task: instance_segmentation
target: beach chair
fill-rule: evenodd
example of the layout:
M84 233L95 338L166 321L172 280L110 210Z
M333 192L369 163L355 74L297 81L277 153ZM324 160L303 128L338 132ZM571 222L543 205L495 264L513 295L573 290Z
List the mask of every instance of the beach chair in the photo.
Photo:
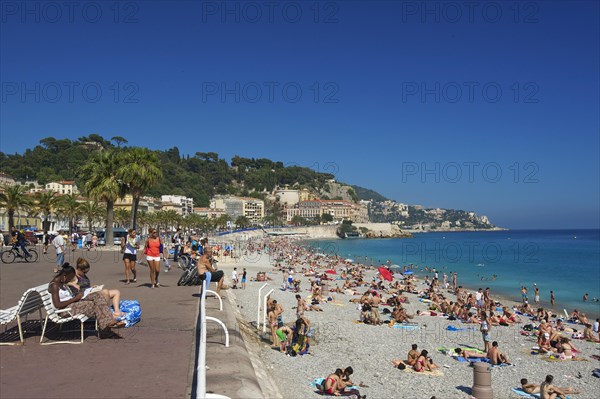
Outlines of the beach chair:
M23 328L22 329L21 317L36 311L39 311L40 319L42 318L41 309L43 305L42 299L40 293L34 288L27 290L23 295L16 306L10 308L5 310L0 310L0 325L6 325L16 320L19 332L20 342L0 342L0 345L24 345Z
M40 345L65 344L80 344L84 342L84 324L89 318L82 314L71 314L71 308L60 309L56 309L53 304L51 295L48 290L48 284L46 284L38 287L46 313L42 334L40 341ZM44 342L46 328L49 320L58 325L62 332L62 325L69 322L76 320L80 321L80 326L81 336L79 341L64 341ZM97 320L95 320L95 330L99 335Z

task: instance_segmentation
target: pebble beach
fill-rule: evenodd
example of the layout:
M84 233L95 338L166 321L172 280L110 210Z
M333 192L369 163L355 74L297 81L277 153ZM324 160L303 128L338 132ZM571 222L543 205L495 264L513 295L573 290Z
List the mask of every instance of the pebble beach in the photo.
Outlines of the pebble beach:
M417 327L390 328L388 324L372 325L359 323L360 312L356 303L348 302L361 296L331 293L332 300L321 305L322 312L308 311L304 314L310 321L313 333L309 355L291 357L271 347L270 334L256 329L258 289L266 282L248 281L245 289L227 289L229 299L239 311L242 318L239 322L249 326L250 336L245 338L248 349L258 353L262 367L278 388L284 398L311 398L323 396L311 383L315 378L323 378L336 369L352 366L354 370L352 379L355 384L361 383L360 394L372 398L470 398L473 383L473 369L468 362L460 362L438 350L442 348L469 347L484 349L479 325L465 324L438 316L416 316L412 321ZM581 360L557 360L541 354L534 354L535 338L520 335L523 325L533 323L525 317L523 322L508 327L498 326L491 330L492 338L512 362L511 366L495 367L491 369L494 398L519 398L511 389L519 387L521 377L539 385L548 373L553 375L555 386L572 387L581 391L575 398L596 398L600 390L600 380L591 374L600 364L592 355L600 355L600 344L578 340L572 342L582 352L577 355ZM263 295L273 289L272 297L284 307L283 321L290 326L296 319L295 309L296 301L294 292L283 290L282 272L274 270L275 260L266 254L250 253L233 263L219 263L229 281L233 266L240 272L245 266L250 281L260 271L267 273L267 286L262 290ZM419 349L426 349L440 368L436 373L418 373L394 368L391 363L393 359L405 359L412 344L417 344ZM404 293L410 302L403 305L409 314L427 310L428 305L415 294ZM311 277L304 277L298 270L294 277L301 280L301 296L309 299ZM366 269L365 276L367 281L376 276L377 270ZM328 281L330 287L342 286L343 280ZM443 294L452 300L454 296L445 290ZM418 281L417 288L425 288L423 281ZM382 314L382 320L389 320L389 314ZM455 327L458 331L447 330L448 326ZM361 294L368 288L358 287Z

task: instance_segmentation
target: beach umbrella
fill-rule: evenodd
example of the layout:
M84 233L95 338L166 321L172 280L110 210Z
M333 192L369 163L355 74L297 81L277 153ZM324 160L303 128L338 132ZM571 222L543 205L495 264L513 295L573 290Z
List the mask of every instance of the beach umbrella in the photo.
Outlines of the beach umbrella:
M405 276L399 273L395 273L393 276L393 277L401 280L406 278Z
M401 274L406 275L410 275L414 274L414 272L410 270L404 272Z
M347 258L349 259L345 259L345 262L353 263L355 261L353 259Z
M402 269L402 267L398 265L395 264L389 267L390 272L391 271L401 271Z
M379 267L378 269L379 273L384 279L388 281L392 281L392 275L389 270L388 270L384 267Z

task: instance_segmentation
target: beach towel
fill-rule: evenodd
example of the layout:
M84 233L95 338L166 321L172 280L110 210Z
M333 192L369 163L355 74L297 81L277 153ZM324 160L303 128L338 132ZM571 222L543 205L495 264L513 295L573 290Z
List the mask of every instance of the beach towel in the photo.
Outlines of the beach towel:
M418 330L421 328L417 325L405 324L394 324L393 328L396 329L401 329L411 331Z
M427 375L432 376L444 376L443 372L442 371L437 369L432 371L423 371L419 372L415 371L412 367L408 367L403 371L415 374Z
M119 321L125 321L125 328L129 328L137 323L141 320L141 315L142 313L140 303L136 300L120 300L120 310L126 314L116 319Z
M511 367L515 366L515 364L510 364L502 363L504 364L492 365L491 367L492 369L496 368Z
M460 331L476 331L477 329L478 328L473 327L460 328L450 325L446 327L446 330L451 331L455 331L453 332Z
M528 398L532 398L539 399L541 395L537 394L530 394L524 391L520 388L512 388L512 391L520 396Z
M441 347L437 349L439 351L446 355L456 357L458 356L456 352L455 351L456 348L451 348ZM462 350L465 350L481 354L484 354L485 352L476 348L468 347L461 347Z

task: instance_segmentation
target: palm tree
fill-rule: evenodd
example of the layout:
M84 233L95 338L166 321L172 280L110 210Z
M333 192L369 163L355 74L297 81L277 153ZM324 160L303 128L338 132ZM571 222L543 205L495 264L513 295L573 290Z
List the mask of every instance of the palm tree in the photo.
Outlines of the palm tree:
M235 223L236 226L243 229L249 226L250 226L251 222L249 218L245 216L241 215L236 218Z
M182 217L177 211L170 209L171 210L160 211L161 221L164 224L165 230L169 230L171 228L175 228L179 227Z
M8 216L9 230L11 230L15 226L14 221L15 213L18 213L20 218L20 210L25 210L31 203L30 197L26 195L27 187L22 185L18 185L10 186L4 185L0 187L0 208L5 208Z
M105 239L107 243L113 242L113 233L114 203L123 194L123 184L118 178L118 172L121 164L118 155L113 151L104 151L99 153L80 168L79 175L84 182L83 186L83 190L88 196L98 200L106 202L106 224Z
M119 171L118 176L123 183L128 186L130 192L133 198L131 213L131 227L136 229L137 217L137 212L141 196L150 188L158 183L163 176L161 163L156 153L145 148L137 147L133 147L126 150L122 153L123 164Z
M42 224L42 228L45 234L47 233L50 227L50 222L49 220L53 212L55 212L59 203L59 198L57 196L55 191L44 191L38 192L35 196L35 208L39 211L43 218Z
M130 211L125 208L119 208L114 211L114 216L115 220L120 227L126 227L127 224L130 218Z
M88 200L80 204L80 210L82 215L86 221L88 226L88 231L92 231L94 222L99 221L106 212L105 208L96 201L92 200Z
M58 205L58 211L64 218L68 220L69 224L69 231L72 232L75 224L81 214L80 204L77 200L76 195L72 194L61 196Z

